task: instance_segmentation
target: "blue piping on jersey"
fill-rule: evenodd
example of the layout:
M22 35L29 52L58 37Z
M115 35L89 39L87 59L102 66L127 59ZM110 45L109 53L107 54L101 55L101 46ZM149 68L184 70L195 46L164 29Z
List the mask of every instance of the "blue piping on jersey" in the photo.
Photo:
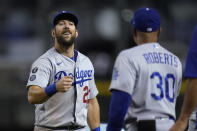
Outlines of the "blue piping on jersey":
M197 110L195 110L196 116L196 120L195 123L196 121L195 125L195 129L197 129Z
M74 111L73 114L75 124L77 120L76 118L76 114L74 113L76 113L76 109L77 97L77 89L76 84L73 84L74 88ZM76 63L75 61L74 69L74 73L76 76ZM75 52L76 56L76 60L77 62L77 58L78 54L77 51ZM76 83L76 78L74 75L74 82L72 83Z
M76 62L78 54L78 53L75 49L74 51L74 56L69 59L71 59Z

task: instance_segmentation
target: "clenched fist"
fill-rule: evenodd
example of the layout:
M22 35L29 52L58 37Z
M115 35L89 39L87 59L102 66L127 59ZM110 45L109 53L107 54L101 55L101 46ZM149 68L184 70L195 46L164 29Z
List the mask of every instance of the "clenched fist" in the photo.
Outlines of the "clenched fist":
M71 88L72 84L72 76L64 76L66 77L62 77L56 84L56 90L59 92L66 92Z

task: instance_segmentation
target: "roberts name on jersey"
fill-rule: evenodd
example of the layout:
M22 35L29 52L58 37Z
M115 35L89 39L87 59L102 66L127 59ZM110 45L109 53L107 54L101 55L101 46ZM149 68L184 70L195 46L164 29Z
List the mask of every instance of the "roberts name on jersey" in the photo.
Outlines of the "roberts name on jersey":
M177 68L178 66L178 60L177 60L178 58L172 54L169 54L161 52L146 52L148 53L144 53L143 55L148 65L149 64L167 64L173 66Z

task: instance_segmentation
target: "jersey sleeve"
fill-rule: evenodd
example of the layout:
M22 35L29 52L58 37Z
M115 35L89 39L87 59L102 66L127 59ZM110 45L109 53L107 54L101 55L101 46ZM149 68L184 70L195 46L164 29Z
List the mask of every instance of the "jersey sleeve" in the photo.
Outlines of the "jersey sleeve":
M184 77L186 78L190 77L193 78L197 78L197 52L191 52L189 51L187 56L186 65Z
M193 78L197 78L197 26L196 26L194 31L193 34L189 50L187 55L186 64L185 72L184 77L186 78L190 77Z
M92 79L91 79L89 84L90 90L90 94L89 99L91 99L97 96L98 92L95 82L94 75L94 69L92 65L93 70L92 71Z
M129 58L124 54L121 52L117 58L114 66L113 71L112 78L110 86L110 91L113 90L113 89L122 91L127 93L131 95L132 95L133 89L134 89L134 85L136 78L137 72L133 61L131 57Z
M31 69L28 81L27 86L28 87L32 85L36 85L40 87L46 87L48 85L50 77L51 69L52 68L51 65L50 61L46 59L39 59L33 63Z

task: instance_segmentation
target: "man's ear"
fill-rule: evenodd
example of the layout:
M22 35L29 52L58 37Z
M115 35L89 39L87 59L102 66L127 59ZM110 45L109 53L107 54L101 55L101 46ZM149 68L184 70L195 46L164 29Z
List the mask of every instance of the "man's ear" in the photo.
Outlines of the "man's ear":
M160 30L159 28L157 36L159 37L160 33L161 31L162 33L162 28L160 26Z
M54 39L55 37L55 29L52 29L51 31L51 35Z
M160 27L160 32L162 32L162 27Z
M133 30L133 34L136 38L137 35L137 32L135 28Z
M137 38L137 31L134 27L133 32L133 37L135 44L137 40L136 36Z
M78 36L78 30L76 30L76 39Z

